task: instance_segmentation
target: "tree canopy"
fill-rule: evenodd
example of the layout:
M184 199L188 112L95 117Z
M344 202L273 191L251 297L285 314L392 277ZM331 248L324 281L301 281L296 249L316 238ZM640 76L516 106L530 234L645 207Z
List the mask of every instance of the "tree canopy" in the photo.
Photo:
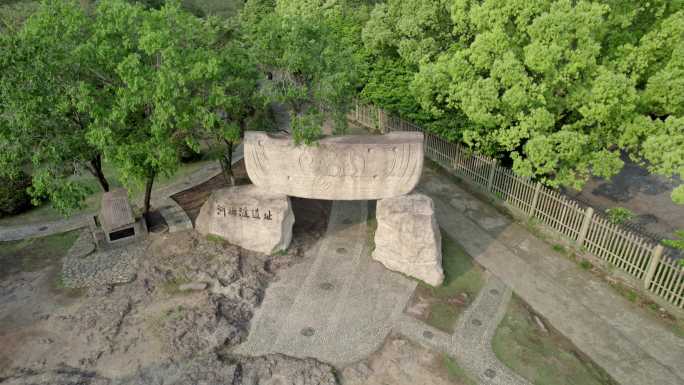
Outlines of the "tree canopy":
M151 188L156 175L171 174L178 168L180 147L187 146L199 152L200 140L209 136L234 143L250 107L258 75L243 46L234 37L234 25L214 17L203 19L183 10L178 1L168 1L158 9L120 0L101 2L88 11L74 0L46 1L18 32L2 35L2 47L12 54L0 58L0 141L3 149L0 159L4 172L9 173L31 164L34 181L33 191L36 196L47 195L53 204L65 213L77 208L90 191L73 176L83 169L97 165L101 174L101 157L117 169L119 177L126 185L146 184L145 211L149 210Z
M345 114L349 109L356 93L363 61L359 54L361 45L358 39L363 24L354 9L344 2L331 4L320 1L298 0L269 1L265 0L248 0L242 12L242 24L248 39L253 57L265 71L275 72L274 81L264 84L264 92L273 100L287 105L291 113L292 133L296 140L310 143L320 136L323 119L320 106L331 109L338 128L342 129L346 126Z
M621 151L627 151L633 158L646 163L651 171L670 177L684 174L682 109L684 101L684 2L663 0L639 3L623 0L588 1L554 0L484 0L420 1L410 5L400 0L389 0L375 6L363 32L364 44L381 60L395 60L416 71L403 92L436 120L446 117L460 119L462 124L448 125L445 137L460 140L484 153L511 158L516 172L521 175L534 176L553 186L564 185L579 188L590 175L610 177L622 168ZM684 189L680 186L673 195L675 201L683 201Z
M87 168L99 179L104 190L108 190L108 183L102 174L101 157L98 149L85 139L92 120L91 112L98 106L81 104L79 97L80 86L93 80L95 76L80 50L89 34L89 26L85 15L80 8L58 0L49 6L40 7L21 29L0 35L0 50L4 53L0 57L0 148L0 173L12 176L24 167L30 167L33 175L32 194L35 200L46 196L58 210L66 214L79 207L84 198L92 192L87 185L72 177Z

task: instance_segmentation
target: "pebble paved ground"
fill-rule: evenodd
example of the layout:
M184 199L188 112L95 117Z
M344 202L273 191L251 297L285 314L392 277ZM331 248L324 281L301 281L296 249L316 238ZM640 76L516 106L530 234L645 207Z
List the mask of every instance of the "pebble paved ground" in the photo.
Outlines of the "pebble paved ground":
M622 385L664 384L684 385L684 339L677 336L654 318L622 297L606 283L589 273L581 270L576 264L554 251L548 244L532 235L525 227L512 221L446 178L426 169L419 189L434 198L438 221L446 233L461 244L476 261L508 285L537 312Z
M281 353L298 357L313 357L340 367L365 358L379 347L390 331L393 322L402 312L416 286L416 282L384 268L378 263L371 260L367 240L367 201L346 202L337 200L333 205L326 234L314 252L303 261L279 274L278 281L270 285L261 306L256 311L247 341L237 348L238 354L259 355L269 353Z
M405 314L402 315L394 330L414 340L444 352L454 357L460 366L482 385L526 385L530 383L512 371L497 359L491 347L491 342L497 327L505 314L512 292L502 281L493 276L488 276L487 282L474 301L459 318L453 334L450 335L429 326L420 321Z

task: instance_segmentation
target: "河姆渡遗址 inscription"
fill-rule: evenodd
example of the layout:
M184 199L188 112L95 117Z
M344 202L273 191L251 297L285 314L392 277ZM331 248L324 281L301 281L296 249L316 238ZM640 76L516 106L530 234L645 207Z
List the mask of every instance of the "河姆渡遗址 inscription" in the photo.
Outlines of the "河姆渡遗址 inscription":
M228 207L221 205L216 205L216 213L219 217L223 216L224 217L229 216L261 220L272 220L272 214L270 209L266 210L266 209L259 210L259 208L237 207L239 208L232 207Z

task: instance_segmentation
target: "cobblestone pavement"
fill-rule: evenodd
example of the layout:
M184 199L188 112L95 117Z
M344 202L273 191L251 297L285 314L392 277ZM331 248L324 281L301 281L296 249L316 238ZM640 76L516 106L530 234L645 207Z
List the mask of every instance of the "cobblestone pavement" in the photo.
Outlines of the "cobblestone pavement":
M132 282L136 275L138 257L143 254L147 245L143 242L138 242L133 245L102 251L96 251L91 232L84 229L79 236L63 260L62 271L62 284L66 287L72 288L91 287Z
M153 191L151 202L152 207L168 207L162 211L162 216L166 214L170 218L165 217L171 231L172 226L179 231L187 228L188 223L193 227L186 214L184 219L177 209L182 210L173 202L169 202L169 196L203 183L217 175L222 171L218 162L211 162L189 176L170 185ZM17 240L34 237L50 235L87 227L90 220L96 213L91 212L77 215L72 217L55 221L28 225L6 226L0 226L0 242ZM242 144L236 148L233 157L233 165L243 158ZM138 203L142 206L142 199Z
M576 264L552 249L550 245L531 234L525 227L516 223L446 178L426 169L418 189L433 198L439 224L447 234L462 245L466 251L482 266L500 279L554 327L619 383L625 385L663 384L680 385L684 383L684 338L678 337L662 323L621 296L605 282L580 268Z
M368 246L367 217L367 201L335 201L333 205L326 234L314 251L301 262L280 273L277 282L272 283L267 290L263 303L257 310L253 319L248 340L237 348L237 354L258 355L269 353L281 353L297 357L314 357L341 367L365 358L379 347L390 331L393 322L402 312L416 286L416 282L386 269L378 263L371 260Z
M501 280L489 274L487 282L474 301L459 318L453 334L449 335L405 314L404 313L394 330L423 344L434 348L453 356L459 364L473 378L483 385L529 385L529 382L512 371L497 359L491 347L491 341L498 325L504 317L512 292Z

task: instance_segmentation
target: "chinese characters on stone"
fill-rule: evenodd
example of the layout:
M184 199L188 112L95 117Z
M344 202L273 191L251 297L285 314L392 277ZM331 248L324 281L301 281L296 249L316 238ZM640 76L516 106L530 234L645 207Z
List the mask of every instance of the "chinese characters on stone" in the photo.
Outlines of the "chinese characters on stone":
M272 215L270 210L262 210L262 214L260 214L259 208L252 208L240 207L236 208L232 207L227 208L221 205L217 205L217 216L227 216L227 215L245 218L257 219L268 220L272 220Z

